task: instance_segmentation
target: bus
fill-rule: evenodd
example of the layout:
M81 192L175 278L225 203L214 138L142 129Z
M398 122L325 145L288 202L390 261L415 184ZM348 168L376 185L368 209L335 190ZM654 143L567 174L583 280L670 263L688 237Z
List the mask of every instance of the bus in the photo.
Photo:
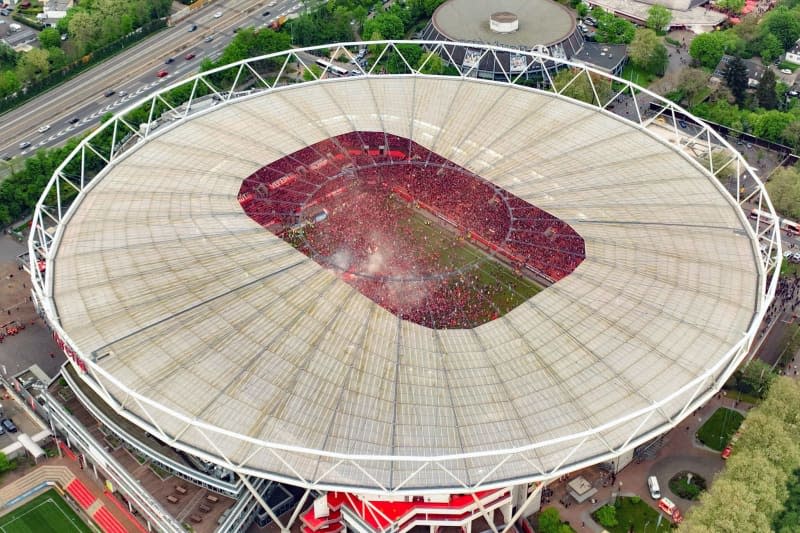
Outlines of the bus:
M787 219L782 219L780 225L781 229L787 233L787 235L800 235L800 224L791 220Z
M752 209L750 212L749 217L755 220L760 218L762 221L767 222L771 221L774 217L768 212L756 209Z
M317 59L316 64L326 70L330 73L337 76L345 76L349 74L349 71L332 63L323 59Z

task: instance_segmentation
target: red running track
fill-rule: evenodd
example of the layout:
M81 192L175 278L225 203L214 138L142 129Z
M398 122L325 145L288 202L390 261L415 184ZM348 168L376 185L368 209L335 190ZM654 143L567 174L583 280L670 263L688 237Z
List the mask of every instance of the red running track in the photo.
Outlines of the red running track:
M124 514L129 520L130 522L134 524L141 533L148 533L148 532L123 504L112 494L105 490L104 493L109 500L116 506L118 510ZM529 533L533 533L532 531Z
M84 509L88 509L94 502L96 498L82 482L76 478L65 487L67 491L79 504Z

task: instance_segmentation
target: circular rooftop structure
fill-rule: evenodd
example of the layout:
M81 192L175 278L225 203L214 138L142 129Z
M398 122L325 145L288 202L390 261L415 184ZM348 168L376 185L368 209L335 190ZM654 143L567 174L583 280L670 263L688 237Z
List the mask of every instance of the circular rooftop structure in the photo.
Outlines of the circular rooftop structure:
M146 127L125 134L124 111L83 142L51 181L36 212L30 252L47 263L33 275L36 298L88 384L122 415L173 446L240 472L307 486L374 492L450 492L543 479L613 457L671 428L718 389L745 355L771 287L753 230L735 200L708 171L670 138L679 129L623 119L604 108L520 85L461 77L381 75L367 71L360 76L301 83L276 81L273 88L210 95L166 114L157 130ZM387 305L370 265L359 270L334 258L331 242L389 253L363 236L384 224L383 214L367 221L356 214L373 202L372 213L399 212L390 226L414 243L441 240L470 249L520 276L539 258L562 269L539 290L497 313L455 328L435 319L414 320ZM473 207L510 214L507 234L466 218ZM111 158L92 182L73 177L93 150ZM490 288L516 290L520 278L481 277L481 267L466 274ZM452 275L442 300L474 301L472 289ZM541 2L517 1L495 6L521 14L521 27ZM70 206L46 206L66 188L65 174L80 193ZM109 151L92 145L113 138L126 141ZM519 241L541 249L523 258ZM421 257L439 259L442 252L422 247ZM711 133L739 167L738 154ZM443 6L477 5L481 2L460 0ZM458 197L454 183L475 193ZM45 213L63 213L55 227ZM309 236L335 222L335 231Z
M489 2L482 0L448 0L436 9L432 18L432 23L444 39L456 41L477 41L513 47L522 47L529 48L535 45L549 45L558 44L570 37L576 29L575 18L565 6L551 0L500 0ZM499 33L491 28L493 22L508 24L516 22L517 30ZM505 15L496 19L494 15Z

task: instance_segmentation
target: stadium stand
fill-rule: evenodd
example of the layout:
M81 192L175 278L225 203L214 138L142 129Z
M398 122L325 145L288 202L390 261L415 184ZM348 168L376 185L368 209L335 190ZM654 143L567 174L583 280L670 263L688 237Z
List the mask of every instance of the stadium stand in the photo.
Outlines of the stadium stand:
M427 236L409 227L409 208L423 215L427 226L434 222L451 232L454 246L468 242L520 273L523 269L547 284L556 282L571 273L585 258L585 242L568 224L410 140L380 132L354 131L319 142L272 162L245 179L238 195L244 211L254 220L291 243L318 262L338 272L342 278L377 303L405 319L431 327L468 327L496 318L515 305L498 303L505 280L495 279L493 284L477 283L480 273L448 264L449 254L426 245ZM375 260L379 249L384 256L390 249L392 257Z

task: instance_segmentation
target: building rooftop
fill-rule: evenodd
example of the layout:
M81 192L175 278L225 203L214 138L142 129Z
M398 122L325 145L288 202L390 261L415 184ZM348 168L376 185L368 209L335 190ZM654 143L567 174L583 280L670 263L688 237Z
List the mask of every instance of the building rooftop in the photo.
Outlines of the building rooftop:
M586 63L608 72L613 72L620 62L625 60L627 51L627 45L616 45L591 42L587 41L579 52L571 58L573 61Z
M565 7L551 0L497 0L490 2L483 0L449 0L437 8L432 18L432 22L439 32L453 40L482 42L529 49L535 45L548 45L564 41L575 29L575 18ZM512 13L518 17L519 29L512 33L498 33L490 30L490 17L497 12Z
M97 382L142 424L155 424L180 446L273 478L369 490L464 489L455 478L474 485L532 479L562 466L594 460L674 423L698 392L699 385L683 387L718 363L747 332L760 298L757 253L746 229L748 223L716 182L676 147L616 116L551 94L519 87L460 78L365 76L284 88L222 105L161 130L117 160L73 209L49 266L58 321L82 356L97 363ZM472 329L436 330L405 321L390 313L245 215L237 198L243 179L268 163L314 143L353 131L382 131L411 139L570 224L586 241L586 258L573 273L499 318Z

